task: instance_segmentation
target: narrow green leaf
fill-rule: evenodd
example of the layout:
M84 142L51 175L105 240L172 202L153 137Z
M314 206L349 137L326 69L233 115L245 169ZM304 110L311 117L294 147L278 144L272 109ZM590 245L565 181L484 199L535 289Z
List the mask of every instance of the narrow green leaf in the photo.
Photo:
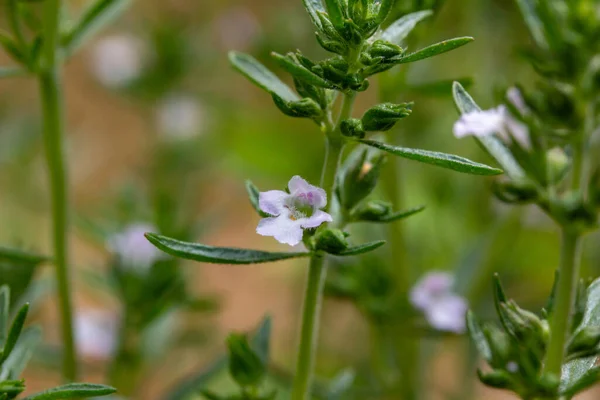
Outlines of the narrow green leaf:
M235 52L229 52L229 59L234 68L247 77L251 81L268 92L277 96L287 102L294 102L300 100L300 97L288 86L284 83L274 74L263 65L251 56L243 53Z
M251 346L257 354L261 360L264 365L268 365L270 358L270 342L272 330L272 320L271 316L267 315L263 319L260 323L255 333L251 338Z
M342 0L324 0L326 7L328 15L334 27L339 30L343 28L344 24L344 12L342 6Z
M12 324L8 332L5 343L4 342L3 352L0 358L0 364L6 360L11 353L15 346L18 340L24 326L25 322L29 309L29 304L25 304L18 312L14 319Z
M321 0L303 0L303 4L309 15L313 23L318 29L322 31L322 25L318 13L326 11Z
M472 161L455 155L418 149L407 148L394 146L380 142L366 139L359 139L360 142L367 145L387 152L394 155L424 163L441 167L465 173L488 176L502 174L502 170L478 163Z
M429 46L412 53L394 58L392 61L397 64L409 63L421 60L445 53L465 45L474 40L472 37L460 37L440 42Z
M509 177L514 180L521 180L526 179L526 174L515 159L510 151L499 138L492 136L483 136L476 139L501 166ZM455 103L460 113L463 114L480 111L481 110L461 84L456 81L453 86L453 95Z
M129 0L96 0L90 7L85 10L79 19L71 29L66 34L62 39L62 43L68 55L73 53L78 49L88 40L101 30L119 18L132 2Z
M376 20L376 22L378 25L382 23L386 20L392 9L394 5L395 1L396 0L381 0L379 3L379 8Z
M484 333L483 332L480 324L473 312L469 310L466 317L467 324L467 328L470 336L476 347L479 353L486 361L491 362L492 358L492 351Z
M6 285L0 286L0 349L2 349L6 340L8 332L9 318L10 291L10 288Z
M600 381L600 366L596 366L589 369L578 379L562 386L562 382L560 390L559 388L559 393L567 398L570 398L583 391L589 388Z
M376 241L356 246L346 248L346 249L334 255L338 256L354 256L373 251L377 249L386 243L385 239L384 240Z
M9 379L18 379L30 360L42 339L42 332L40 327L33 327L25 330L21 335L16 345L2 366L3 369L9 371Z
M294 77L304 82L317 87L332 89L334 86L329 82L314 73L299 63L295 61L293 53L289 54L285 56L272 51L271 55L281 68L285 70Z
M262 217L270 217L270 215L261 210L259 204L259 200L260 192L258 188L248 179L245 183L246 190L248 194L250 202L257 213Z
M156 234L147 233L146 238L159 249L171 255L181 258L202 262L222 264L246 264L263 263L295 258L311 256L309 252L270 252L255 250L221 247L216 247L204 245L197 243L184 242Z
M384 217L379 220L373 222L377 222L388 223L393 222L410 217L423 211L427 207L423 206L419 206L411 209L399 211Z
M561 391L565 391L579 383L596 363L599 358L596 356L572 360L563 367L561 377ZM577 329L592 326L600 326L600 278L592 283L588 288L587 293L587 302L585 312L581 323Z
M433 14L433 10L425 10L408 14L395 21L382 33L381 38L382 39L397 45L401 45L405 38L406 38L419 22Z
M38 265L51 260L47 257L39 254L17 249L14 249L0 246L0 260L15 263L31 264Z
M0 45L12 59L20 63L26 63L27 60L25 56L22 51L11 37L6 32L0 31Z
M67 399L86 398L110 395L116 392L115 388L106 385L83 383L71 383L44 391L24 398L23 400L58 400Z
M516 0L516 4L517 3L523 16L523 18L527 26L532 37L538 46L542 48L547 49L549 44L546 41L544 33L543 25L536 11L535 0Z

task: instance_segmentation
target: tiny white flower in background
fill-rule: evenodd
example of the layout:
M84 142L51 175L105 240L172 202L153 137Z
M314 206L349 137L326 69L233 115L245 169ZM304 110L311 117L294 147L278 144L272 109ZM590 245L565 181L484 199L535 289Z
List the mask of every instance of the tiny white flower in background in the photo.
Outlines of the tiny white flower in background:
M475 111L461 115L461 118L454 124L453 133L458 139L468 136L484 137L496 134L504 141L510 144L514 138L522 147L527 149L531 148L531 144L529 136L529 131L527 126L513 117L505 105L501 105L497 107L489 110Z
M158 260L162 257L162 253L145 238L144 234L148 232L157 232L156 228L152 225L140 223L136 223L129 226L123 231L112 236L107 242L107 249L111 252L121 261L122 265L139 271L146 271Z
M185 95L172 95L163 100L159 106L157 112L157 123L159 131L163 137L171 139L188 139L200 134L206 129L206 113L202 104L193 97Z
M468 307L465 299L453 292L454 277L446 272L431 272L421 279L413 288L410 293L410 300L414 307L423 312L430 325L434 328L443 331L448 331L458 333L462 333L466 330L465 321L465 317Z
M111 88L121 88L131 83L140 76L144 67L146 49L142 40L133 36L124 34L103 37L94 46L91 60L93 72L97 80L104 85Z
M226 49L247 50L250 48L261 34L261 26L255 15L248 8L242 7L233 7L228 9L216 18L214 24L213 28L221 46Z
M288 244L294 246L302 242L303 229L315 228L326 222L332 222L332 217L321 209L327 205L327 196L324 190L310 184L299 176L294 176L288 183L289 192L275 190L259 193L259 206L262 211L274 217L262 218L257 227L257 233L264 236L272 236L281 243Z
M517 363L513 361L511 361L506 364L506 370L513 373L517 373L519 371L519 367Z
M104 311L94 310L86 310L77 312L75 319L75 341L79 353L86 357L97 359L109 359L114 353L116 349L117 339L117 321L115 315Z

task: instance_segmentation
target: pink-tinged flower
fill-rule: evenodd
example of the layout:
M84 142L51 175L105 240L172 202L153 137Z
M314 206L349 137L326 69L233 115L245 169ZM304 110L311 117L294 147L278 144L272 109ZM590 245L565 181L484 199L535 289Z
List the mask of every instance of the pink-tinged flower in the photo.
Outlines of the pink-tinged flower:
M107 246L108 250L118 257L122 265L137 271L144 272L148 270L158 260L163 257L162 253L147 240L143 235L147 232L157 232L156 228L149 224L137 223L129 226L123 231L112 236L107 242Z
M280 242L294 246L301 242L304 229L316 228L325 222L332 222L332 217L321 209L327 205L327 196L324 190L310 184L299 176L294 176L288 183L289 192L273 190L259 193L259 206L262 211L274 217L263 218L258 224L257 233L264 236L272 236Z
M462 138L468 136L484 137L496 134L509 145L514 140L518 142L523 148L529 149L531 146L528 127L524 124L513 117L508 110L506 106L501 105L496 108L488 110L470 112L462 115L460 119L454 124L453 133L458 138Z
M75 317L75 340L78 351L85 357L101 360L109 359L114 353L116 349L117 339L117 320L115 315L105 311L95 310L85 310L77 313Z
M95 77L104 85L110 88L121 88L128 85L137 79L141 74L145 66L147 55L147 50L144 42L140 39L131 35L124 34L105 37L99 40L93 48L92 57L92 67Z
M205 131L206 125L207 114L203 104L198 101L193 97L185 94L174 94L164 99L160 104L157 110L157 122L158 128L162 136L167 139L178 140L184 140L192 138L201 134Z
M419 281L413 288L410 293L410 300L414 307L423 312L427 320L432 327L439 330L460 333L465 332L465 317L468 307L465 299L453 292L454 278L450 274L443 272L431 272Z

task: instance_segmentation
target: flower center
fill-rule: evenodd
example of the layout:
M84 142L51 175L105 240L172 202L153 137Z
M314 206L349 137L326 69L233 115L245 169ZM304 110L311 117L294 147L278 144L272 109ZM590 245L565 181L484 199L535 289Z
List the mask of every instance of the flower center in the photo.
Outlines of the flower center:
M303 218L308 218L312 216L315 210L314 203L315 201L313 193L301 193L294 196L290 196L286 202L285 206L290 212L289 218L294 221Z

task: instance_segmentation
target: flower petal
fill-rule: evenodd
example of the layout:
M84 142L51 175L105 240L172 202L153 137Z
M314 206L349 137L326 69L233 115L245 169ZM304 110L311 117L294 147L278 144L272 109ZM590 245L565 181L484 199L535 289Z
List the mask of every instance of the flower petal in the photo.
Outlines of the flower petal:
M429 273L419 281L417 283L410 292L410 301L415 307L421 310L427 310L439 297L445 297L450 294L454 283L454 279L452 275L446 272L435 271Z
M287 213L284 213L277 217L265 218L260 220L256 230L258 234L265 236L272 236L281 243L287 244L291 246L294 246L300 243L303 235L303 231L299 221L294 221L290 219Z
M431 326L439 330L460 333L464 333L466 329L465 315L468 308L466 301L462 297L455 295L450 295L440 298L430 305L425 312L426 317Z
M275 216L279 215L285 211L284 205L286 200L290 195L284 191L273 190L264 192L259 192L259 208L264 212Z
M288 188L293 197L301 198L314 207L319 209L324 208L327 204L327 195L325 190L316 186L310 184L305 180L299 176L293 176L288 184Z
M506 110L504 106L499 106L498 108L483 111L479 111L463 114L459 120L454 125L453 132L458 139L470 135L481 137L491 135L496 133L502 136L506 136L504 122L505 122Z
M304 218L299 220L303 228L315 228L326 222L332 222L333 220L330 214L320 210L316 210L312 216L308 218Z

